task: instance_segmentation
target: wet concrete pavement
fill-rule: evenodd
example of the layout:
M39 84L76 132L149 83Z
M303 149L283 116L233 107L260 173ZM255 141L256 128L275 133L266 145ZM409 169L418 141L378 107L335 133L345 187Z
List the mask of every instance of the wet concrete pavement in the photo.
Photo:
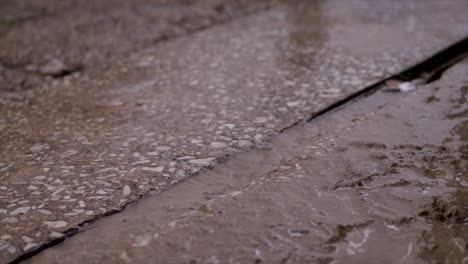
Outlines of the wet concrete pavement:
M344 106L309 123L293 128L273 139L269 148L236 155L228 161L207 172L194 177L157 196L149 198L123 212L99 221L84 232L32 259L30 263L141 263L466 263L468 259L468 128L467 124L468 60L448 70L439 81L421 86L409 93L390 93L385 85L375 94Z
M77 74L111 65L114 59L127 56L133 52L178 37L182 36L266 9L275 5L275 0L205 0L201 1L169 0L134 1L116 0L88 1L84 0L72 1L53 0L45 1L36 1L20 0L16 1L2 0L0 4L0 83L0 91L18 91L31 89L37 86L71 74Z
M211 167L227 156L253 149L270 147L270 138L299 120L306 119L315 112L378 80L404 69L468 34L468 18L464 15L468 9L465 1L431 2L407 1L398 5L385 1L370 5L370 1L357 1L352 4L338 1L297 1L191 35L163 43L114 60L111 66L93 69L79 75L71 75L26 91L11 91L3 93L0 99L0 151L1 259L8 261L66 233L83 227L85 223L118 210L148 194L157 194L194 174L204 175L206 167ZM236 168L251 167L258 176L261 169L247 160Z

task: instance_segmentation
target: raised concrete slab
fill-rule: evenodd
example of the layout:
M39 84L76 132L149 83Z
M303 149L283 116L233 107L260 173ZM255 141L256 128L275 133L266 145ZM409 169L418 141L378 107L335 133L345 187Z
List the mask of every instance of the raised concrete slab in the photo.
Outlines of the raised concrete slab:
M406 93L388 93L389 87L383 86L380 91L321 116L313 121L286 131L273 139L269 150L256 150L237 155L214 169L185 181L157 196L151 197L124 211L91 225L90 229L31 259L30 263L200 263L423 263L444 262L463 263L467 261L468 222L468 107L466 103L468 91L468 60L449 69L440 80Z

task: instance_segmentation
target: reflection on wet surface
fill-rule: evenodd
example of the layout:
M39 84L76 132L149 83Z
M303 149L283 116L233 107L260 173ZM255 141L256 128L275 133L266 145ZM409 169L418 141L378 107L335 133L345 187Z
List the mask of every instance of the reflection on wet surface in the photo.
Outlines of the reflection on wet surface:
M468 245L468 144L457 138L446 141L454 129L467 120L447 118L447 113L458 106L453 98L459 96L468 71L468 61L449 70L440 81L420 87L413 92L395 94L377 93L304 125L287 131L274 138L268 149L252 151L238 155L211 170L190 179L157 196L149 198L119 214L107 218L93 225L91 229L72 238L32 259L32 263L58 263L65 260L71 263L90 260L107 263L179 262L184 263L428 263L463 263L467 261ZM428 103L427 98L438 97L437 102ZM86 251L77 255L76 248Z
M395 6L383 0L379 6L363 0L355 4L337 1L299 1L187 37L168 42L115 62L114 66L80 76L70 76L46 86L22 93L5 93L0 99L0 207L0 232L10 238L2 245L1 259L9 259L41 246L43 242L60 237L62 233L84 222L116 210L151 193L158 193L234 154L254 148L266 148L272 135L334 102L437 51L466 34L466 2L451 1L444 6L444 12L431 13L427 3L408 1ZM417 33L406 28L408 16L418 29ZM280 151L273 154L279 159L290 154ZM439 1L430 1L435 6Z
M322 1L294 1L286 7L286 18L288 30L288 35L285 39L285 43L279 42L280 48L278 51L279 62L278 67L290 65L298 66L300 68L304 68L302 72L309 73L316 68L320 63L315 55L319 52L323 45L327 40L328 25L326 20L327 18L322 12ZM298 76L292 75L289 79L297 80ZM292 70L291 74L297 73L300 70ZM290 64L283 64L284 60L290 62Z

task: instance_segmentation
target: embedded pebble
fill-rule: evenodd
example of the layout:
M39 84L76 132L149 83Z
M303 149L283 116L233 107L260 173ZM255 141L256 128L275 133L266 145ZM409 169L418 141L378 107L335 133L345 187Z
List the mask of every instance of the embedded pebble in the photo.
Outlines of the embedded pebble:
M32 207L27 206L29 207L20 207L14 210L9 213L11 215L17 215L24 214L28 213L31 208Z
M42 214L45 215L50 215L53 213L51 211L44 209L38 209L37 211Z
M49 227L50 228L62 228L67 226L68 224L68 222L61 220L57 220L59 221L44 221L43 223Z
M342 93L342 90L337 88L329 88L331 89L327 89L326 92L328 93L337 94Z
M126 252L122 252L119 256L119 258L125 261L126 262L131 262L131 260L127 253Z
M49 236L49 237L54 238L60 238L64 236L64 234L59 232L54 231L50 233Z
M14 217L6 217L8 218L4 218L1 222L2 223L7 223L12 224L17 223L19 222L18 218Z
M39 67L39 72L45 75L57 75L64 71L66 71L68 67L66 66L62 60L55 58L54 58L47 63Z
M242 191L235 191L230 193L231 197L234 197L239 195L242 194Z
M102 195L106 195L107 193L107 192L101 189L100 188L97 192L96 190L96 194Z
M146 235L143 235L136 237L133 244L132 243L132 247L144 247L148 245L149 245L152 240L152 236L148 234L144 234Z
M202 144L203 142L203 140L193 139L191 140L191 144Z
M160 167L143 167L140 169L144 171L155 172L159 173L161 172L165 169L164 168L163 166L158 166Z
M29 237L25 236L22 236L23 241L26 243L33 242L33 239Z
M36 176L32 178L37 181L42 181L46 179L46 176Z
M27 243L25 247L24 245L23 251L28 252L29 250L34 248L38 246L38 244L36 243Z
M35 145L31 147L28 149L32 152L38 152L42 150L45 146L43 145Z
M170 150L172 148L168 146L159 146L155 148L157 149L156 150L161 152Z
M176 173L176 177L179 178L185 178L186 175L184 170L178 170Z
M207 158L203 159L195 159L189 160L189 163L191 163L196 165L211 166L216 164L216 159L212 158Z
M239 147L249 147L253 145L252 142L251 142L247 140L239 140L238 143Z
M8 250L9 253L12 254L16 253L16 248L14 247L9 247Z
M14 217L7 217L3 219L1 223L14 224L18 223L19 222L18 218Z
M263 138L264 140L263 135L259 134L256 134L254 137L254 139L258 142L263 140Z
M63 153L62 154L61 156L62 158L66 158L70 157L79 153L77 150L71 149L73 150L69 150Z
M130 195L131 194L131 190L130 186L126 185L123 187L122 193L123 197L126 197Z
M286 104L287 106L292 108L295 107L299 106L301 103L301 101L290 101L292 102L287 102Z
M224 148L228 146L226 143L220 142L213 142L209 145L211 145L211 147L216 148Z

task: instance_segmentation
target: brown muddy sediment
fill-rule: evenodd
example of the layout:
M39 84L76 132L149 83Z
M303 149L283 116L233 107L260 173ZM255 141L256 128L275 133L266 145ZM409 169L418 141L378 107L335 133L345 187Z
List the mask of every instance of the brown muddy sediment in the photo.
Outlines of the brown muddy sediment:
M30 260L34 263L47 263L95 261L109 263L339 263L466 263L468 258L468 152L466 123L468 118L466 114L453 116L466 110L466 93L468 62L464 61L448 70L439 81L421 87L409 93L388 93L380 92L321 117L315 122L291 129L275 138L268 150L258 150L237 156L213 170L182 183L119 214L107 218L91 226L88 230Z

